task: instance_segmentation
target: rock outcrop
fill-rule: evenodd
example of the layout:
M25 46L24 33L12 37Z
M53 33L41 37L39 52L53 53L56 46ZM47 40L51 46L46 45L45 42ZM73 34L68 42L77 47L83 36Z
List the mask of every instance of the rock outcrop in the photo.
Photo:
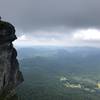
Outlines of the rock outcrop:
M18 61L16 57L17 57L17 53L15 48L13 46L12 42L16 39L17 39L16 35L15 34L15 30L14 26L7 22L1 21L0 19L0 96L4 95L9 96L12 92L13 94L14 89L22 82L23 82L23 78L22 74L19 69L19 65Z

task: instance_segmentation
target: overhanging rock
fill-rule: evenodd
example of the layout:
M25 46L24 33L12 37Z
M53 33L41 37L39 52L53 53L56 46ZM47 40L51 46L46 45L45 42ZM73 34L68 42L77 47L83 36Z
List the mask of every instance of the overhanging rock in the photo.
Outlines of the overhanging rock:
M16 39L17 39L15 34L15 30L14 26L7 22L1 21L0 19L0 96L5 95L5 96L9 96L9 95L13 94L14 89L21 83L23 82L23 78L22 74L19 69L19 65L18 61L16 57L17 57L17 52L15 48L13 46L12 42Z

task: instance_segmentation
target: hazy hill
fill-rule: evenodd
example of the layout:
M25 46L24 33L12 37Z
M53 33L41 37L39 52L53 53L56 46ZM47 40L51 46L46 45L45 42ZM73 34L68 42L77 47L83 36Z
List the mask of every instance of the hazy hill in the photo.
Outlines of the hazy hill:
M18 52L20 60L20 65L24 75L25 81L23 85L18 90L19 95L21 98L21 100L35 99L36 100L67 100L84 100L85 97L85 100L99 100L100 96L99 97L100 92L96 90L95 89L97 83L100 79L100 50L99 48L79 47L59 48L61 47L34 47L32 48L22 48L18 49ZM77 84L75 83L81 84L84 86L89 87L89 89L81 88L83 89L77 89L66 88L64 84L67 84L66 81L62 82L59 80L65 77L65 79L68 79L68 82L72 82L72 84ZM91 91L96 91L92 93ZM88 90L90 91L85 91ZM88 92L88 96L87 94Z

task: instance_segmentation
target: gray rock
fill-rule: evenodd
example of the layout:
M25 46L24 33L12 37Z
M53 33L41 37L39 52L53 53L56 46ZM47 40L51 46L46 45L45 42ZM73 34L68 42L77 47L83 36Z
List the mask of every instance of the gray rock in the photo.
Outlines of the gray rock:
M15 48L13 47L12 40L13 42L16 38L17 39L15 34L15 30L14 26L7 22L1 21L0 22L0 95L3 96L1 95L6 95L8 96L19 84L23 82L23 78L22 74L19 69L19 65L18 61L16 57L17 57L17 53Z

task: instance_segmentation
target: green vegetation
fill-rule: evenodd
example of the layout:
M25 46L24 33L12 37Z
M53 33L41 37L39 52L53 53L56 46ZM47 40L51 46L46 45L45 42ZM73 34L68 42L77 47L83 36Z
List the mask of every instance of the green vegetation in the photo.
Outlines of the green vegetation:
M96 86L97 82L100 81L100 63L99 59L100 55L100 50L96 50L96 52L92 51L87 53L91 53L86 55L87 52L82 51L82 52L77 51L74 53L70 53L62 49L55 49L51 51L53 52L52 54L50 50L45 51L47 50L42 51L40 50L42 49L38 49L35 51L34 49L35 54L30 54L32 55L31 57L20 60L20 64L23 72L25 81L24 82L19 88L18 86L17 93L19 97L19 100L99 100L100 98L100 91ZM73 86L78 86L81 88L70 88ZM66 87L65 83L66 84L69 84L70 87ZM50 51L50 55L51 56L47 56L47 52L49 54ZM84 53L85 57L82 56ZM46 55L45 57L45 53L46 51Z

